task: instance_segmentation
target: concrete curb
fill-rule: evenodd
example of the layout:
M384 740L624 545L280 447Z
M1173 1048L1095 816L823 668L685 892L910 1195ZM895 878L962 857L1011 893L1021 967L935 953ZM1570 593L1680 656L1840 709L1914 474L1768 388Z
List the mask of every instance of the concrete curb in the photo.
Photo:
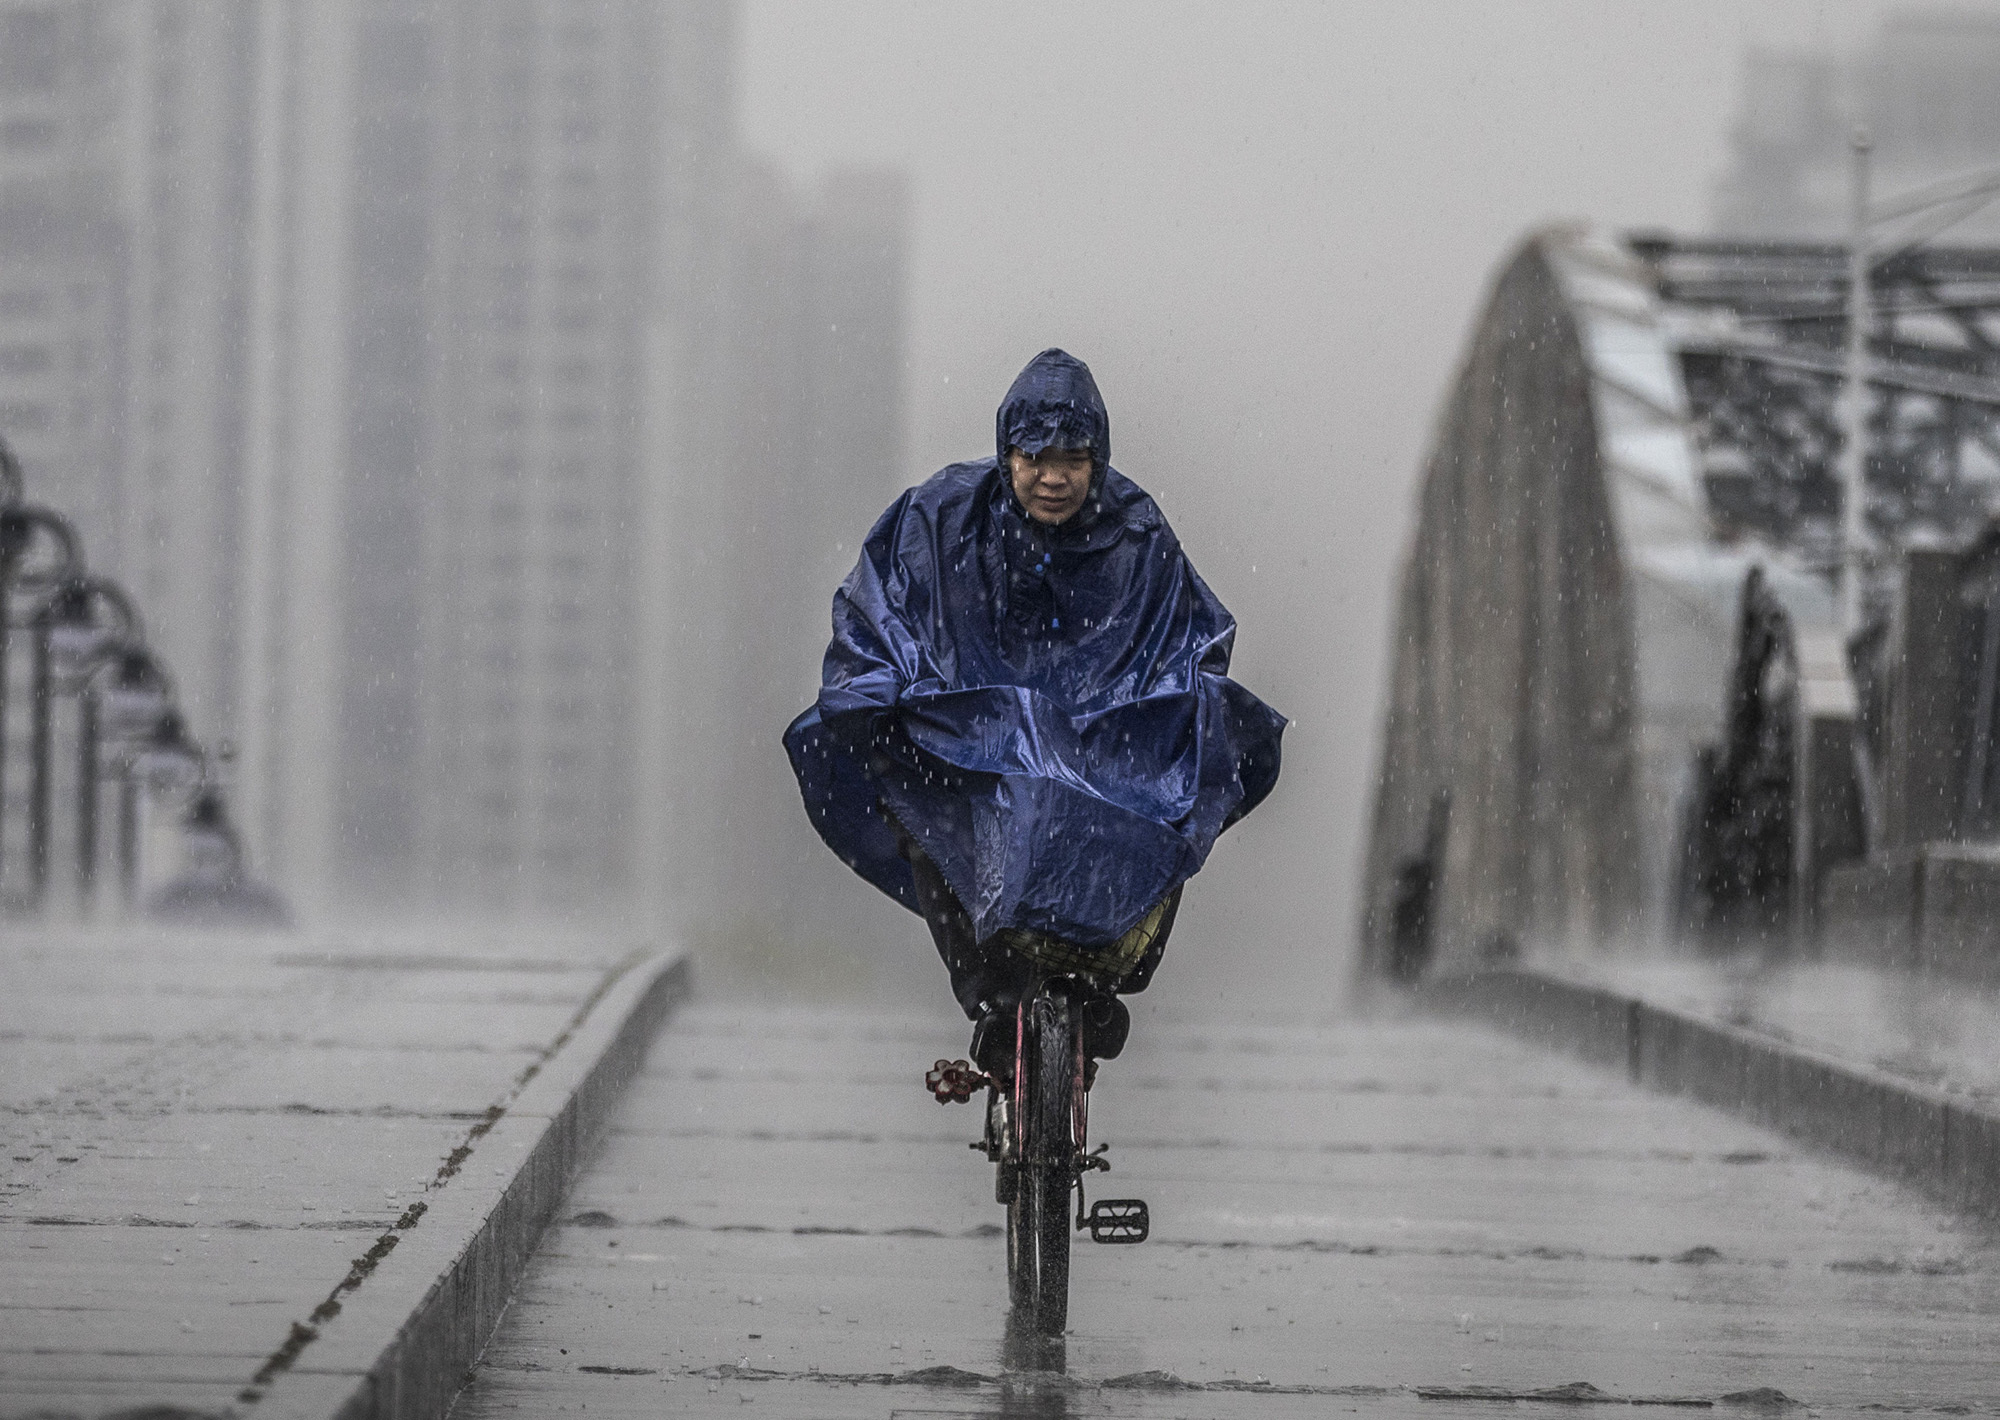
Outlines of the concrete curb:
M262 1420L436 1420L444 1415L506 1308L531 1256L669 1012L688 990L691 969L685 956L645 958L622 972L581 1013L507 1105L474 1131L458 1162L461 1185L432 1193L420 1226L410 1227L380 1264L339 1306L338 1314L311 1329L311 1341L246 1412Z
M1522 968L1486 971L1427 984L1418 993L1425 1005L1485 1019L1549 1047L1622 1071L1632 1082L1719 1106L1895 1177L1950 1205L1985 1215L2000 1215L2000 1117L1956 1097L1757 1032L1688 1014L1546 972Z

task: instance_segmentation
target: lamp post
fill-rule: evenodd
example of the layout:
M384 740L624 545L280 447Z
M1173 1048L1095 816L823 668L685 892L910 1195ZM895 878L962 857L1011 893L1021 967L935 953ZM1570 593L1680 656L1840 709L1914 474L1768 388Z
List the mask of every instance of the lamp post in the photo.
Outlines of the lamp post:
M0 437L0 507L11 507L25 501L25 481L18 461L5 441L4 437Z
M170 709L158 717L150 731L135 744L128 759L129 816L121 826L121 876L128 907L136 907L139 870L137 792L141 785L159 794L174 788L177 780L190 789L197 788L207 779L207 759L199 745L188 736L180 712Z
M260 930L281 929L291 925L290 913L281 897L247 877L241 841L230 818L225 794L219 785L205 781L193 794L180 822L184 855L180 875L148 898L147 913L153 920L201 927Z
M48 879L53 780L52 751L55 703L58 693L75 689L77 674L101 649L109 630L97 626L91 613L96 591L88 578L74 574L57 583L28 620L32 636L31 747L28 813L29 905L38 909L45 905Z
M141 750L157 742L163 722L174 716L171 680L144 646L128 645L112 657L109 681L98 694L95 731L103 744L114 746L118 793L117 853L122 893L128 909L135 903L137 892L139 790L142 777L138 761ZM93 828L89 874L95 884L95 836Z
M163 795L177 787L197 790L207 779L209 765L204 750L188 735L179 710L170 710L158 720L152 733L136 746L131 762L133 779L155 795ZM120 866L130 905L137 908L139 866L135 815L132 856Z
M77 701L75 851L75 884L79 904L87 909L94 902L100 775L99 693L95 681L106 667L123 664L129 652L143 645L142 624L135 605L116 583L101 577L77 576L64 581L49 598L36 618L37 690L37 777L45 784L51 776L47 760L47 706L51 697L68 695ZM33 801L37 814L32 835L38 845L35 889L38 902L46 888L48 792L44 789ZM109 624L99 616L108 611Z
M1847 327L1842 413L1842 547L1840 594L1841 623L1844 636L1851 639L1861 628L1863 611L1861 581L1866 502L1867 446L1867 386L1868 334L1872 323L1869 248L1869 176L1870 140L1865 130L1856 130L1851 143L1850 196L1850 236L1848 258Z
M5 503L0 503L0 747L5 744L7 726L11 607L11 592L16 584L59 582L81 573L82 561L79 539L69 522L49 509L23 504L15 495L18 488L18 469L9 453L5 459ZM32 741L37 764L46 764L46 697L42 692L46 668L39 635L36 639L35 704L32 708ZM37 773L36 782L30 785L30 891L39 895L38 883L46 868L46 842L35 843L36 799L46 793L45 774ZM40 534L53 548L53 562L39 567L29 562ZM0 752L0 805L5 803L5 754ZM0 881L4 881L4 818L0 818Z
M241 853L218 789L210 785L209 756L188 734L174 702L172 679L144 645L140 618L130 598L113 581L85 575L81 544L74 527L54 511L27 504L20 466L0 440L0 807L4 807L11 630L17 625L13 600L26 592L31 608L17 623L31 635L26 905L45 907L50 874L55 724L58 699L76 700L76 891L85 910L96 903L100 785L108 746L114 753L119 788L118 865L128 908L137 904L142 795L185 791L193 796L180 827L210 846L208 857L226 859L229 886L240 877Z
M183 819L183 832L204 850L202 855L216 860L206 866L224 886L235 886L242 877L243 858L241 841L229 816L226 801L220 789L210 784L197 791Z

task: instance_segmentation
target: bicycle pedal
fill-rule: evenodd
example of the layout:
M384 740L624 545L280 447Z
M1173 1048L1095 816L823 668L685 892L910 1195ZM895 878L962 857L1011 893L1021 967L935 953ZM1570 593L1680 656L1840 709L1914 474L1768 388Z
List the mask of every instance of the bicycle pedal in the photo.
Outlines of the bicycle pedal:
M1093 1203L1084 1220L1094 1242L1102 1244L1135 1244L1147 1240L1150 1230L1149 1208L1145 1201L1136 1199L1100 1199Z
M925 1077L926 1086L940 1104L962 1103L970 1100L974 1092L993 1083L990 1077L972 1067L967 1060L948 1061L939 1058Z

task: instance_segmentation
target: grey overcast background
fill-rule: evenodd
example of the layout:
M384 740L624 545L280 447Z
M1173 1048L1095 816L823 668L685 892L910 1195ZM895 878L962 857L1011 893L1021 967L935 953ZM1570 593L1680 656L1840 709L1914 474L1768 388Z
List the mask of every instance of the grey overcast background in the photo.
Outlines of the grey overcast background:
M1091 362L1112 411L1114 462L1157 496L1197 565L1238 617L1237 676L1290 716L1285 777L1268 805L1225 838L1192 890L1156 999L1217 990L1261 996L1277 986L1323 1001L1343 982L1354 929L1353 885L1370 796L1390 608L1428 428L1490 274L1521 233L1552 220L1700 231L1727 152L1747 48L1844 48L1871 35L1893 5L1860 0L1521 0L1385 4L947 3L749 1L743 17L740 121L746 141L806 181L841 161L904 164L915 186L906 483L991 447L993 409L1016 369L1039 348L1058 343ZM799 704L810 697L816 666L799 667Z

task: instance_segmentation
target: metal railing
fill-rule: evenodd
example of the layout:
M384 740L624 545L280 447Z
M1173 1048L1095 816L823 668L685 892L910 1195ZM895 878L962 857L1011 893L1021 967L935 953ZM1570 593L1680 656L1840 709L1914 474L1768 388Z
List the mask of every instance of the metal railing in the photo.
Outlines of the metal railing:
M164 812L177 835L182 872L164 902L169 912L196 899L227 914L275 924L284 914L273 895L244 881L242 847L229 817L216 759L188 733L169 670L148 643L139 609L118 583L87 570L81 537L61 513L29 501L20 464L0 438L0 916L46 917L65 906L84 919L112 909L127 916L162 904L142 900L146 824ZM110 902L101 882L106 861L115 867L117 892Z

